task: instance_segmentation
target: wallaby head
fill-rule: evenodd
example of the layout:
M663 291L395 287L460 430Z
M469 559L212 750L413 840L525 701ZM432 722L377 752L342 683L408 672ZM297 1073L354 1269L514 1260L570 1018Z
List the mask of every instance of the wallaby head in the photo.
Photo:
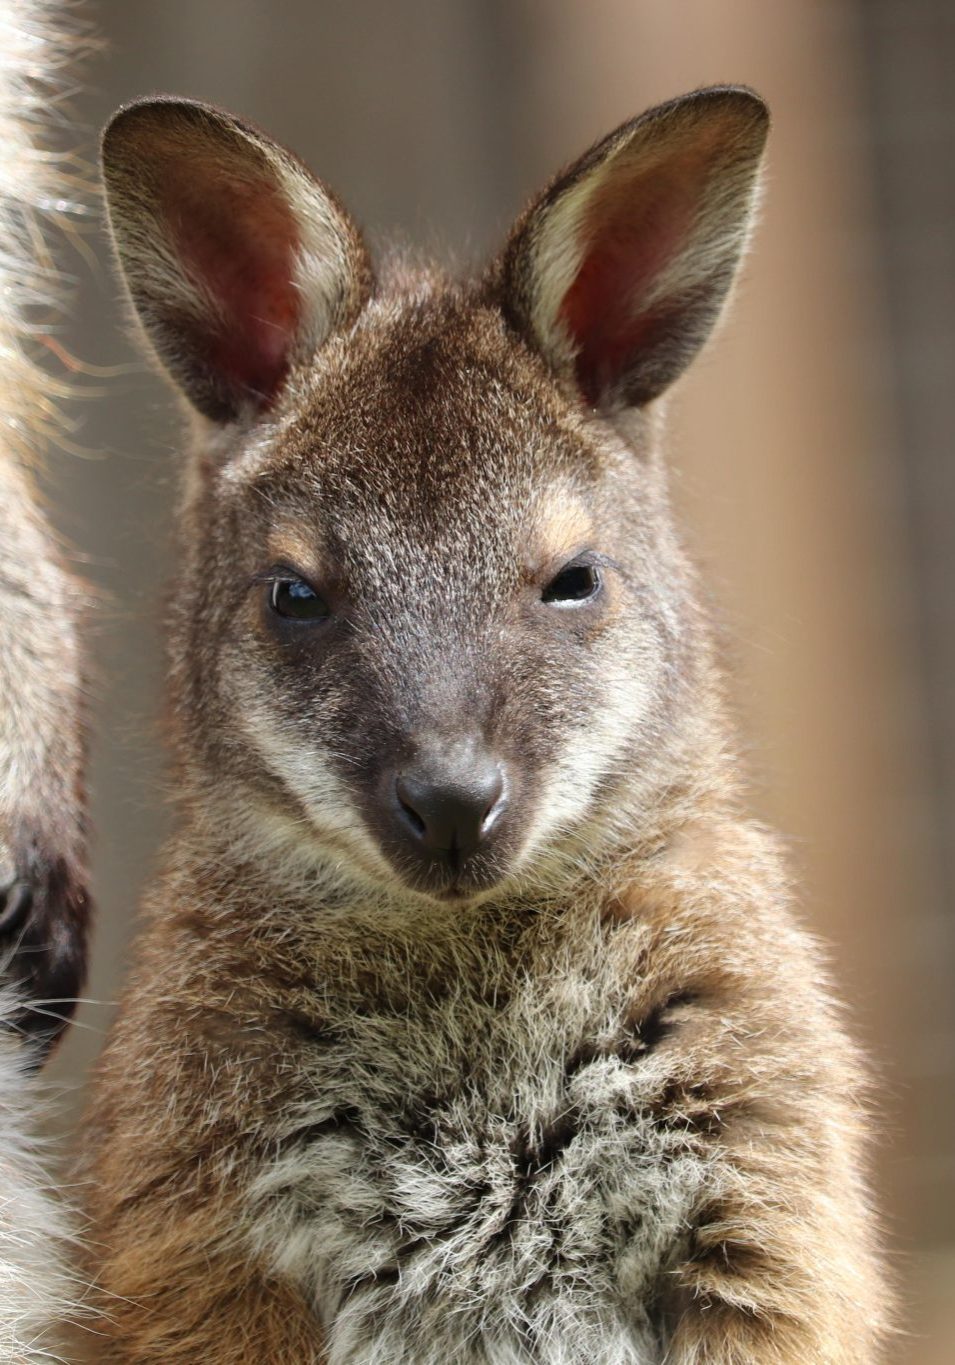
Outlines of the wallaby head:
M195 411L194 453L173 618L175 715L185 784L200 819L236 821L271 849L386 889L447 900L473 897L516 878L547 874L634 831L665 790L693 781L705 759L714 698L689 575L671 531L649 405L683 372L719 316L747 238L768 118L762 101L744 88L709 88L655 109L618 129L562 174L525 213L485 277L463 285L396 265L377 276L358 230L333 195L294 158L255 129L219 111L183 100L153 99L121 110L104 135L105 180L113 234L133 304L156 353Z

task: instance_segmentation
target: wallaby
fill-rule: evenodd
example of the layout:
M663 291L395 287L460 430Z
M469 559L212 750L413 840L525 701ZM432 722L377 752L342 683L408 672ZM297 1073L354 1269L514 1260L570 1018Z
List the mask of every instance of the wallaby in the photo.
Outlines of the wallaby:
M28 350L38 308L47 311L55 301L56 274L43 246L41 217L50 206L76 194L76 174L67 174L49 151L40 131L50 123L48 109L74 39L49 4L4 0L0 8L0 216L4 232L0 261L0 349L0 408L5 432L0 447L0 980L21 980L24 997L48 998L49 1010L25 1008L17 1021L43 1052L67 1024L84 974L88 907L84 786L85 728L85 664L79 636L89 592L67 568L35 489L34 462L55 425L56 384Z
M155 353L191 405L191 447L169 632L178 827L149 900L135 967L99 1071L84 1147L103 1322L98 1361L354 1365L661 1365L863 1365L878 1358L888 1304L859 1158L867 1127L861 1064L845 1036L812 940L796 925L776 839L747 817L707 621L668 510L656 401L687 366L720 315L749 232L768 120L764 103L746 88L714 87L669 102L620 127L559 176L523 215L485 275L462 284L396 260L376 273L357 227L325 186L257 129L204 104L156 97L121 109L104 133L103 160L111 229L132 302Z
M58 300L58 280L43 238L50 208L76 198L78 172L50 150L50 134L64 73L87 42L75 22L45 0L1 0L0 9L0 216L4 232L0 258L0 581L0 1146L0 1360L19 1362L52 1360L59 1320L69 1315L76 1291L66 1266L67 1225L37 1141L40 1094L32 1075L68 1021L84 975L88 907L84 789L84 660L79 637L88 593L67 568L38 496L36 470L57 421L55 409L61 386L34 358L34 335Z

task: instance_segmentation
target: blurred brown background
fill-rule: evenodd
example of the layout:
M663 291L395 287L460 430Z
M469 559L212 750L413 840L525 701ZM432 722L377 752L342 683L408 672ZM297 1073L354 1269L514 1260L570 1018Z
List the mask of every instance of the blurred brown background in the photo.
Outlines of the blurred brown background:
M298 151L370 228L477 261L497 244L524 197L596 137L649 104L704 83L741 80L766 95L774 114L765 212L730 325L672 399L671 457L677 494L722 622L760 811L789 835L810 922L831 945L835 969L879 1078L877 1187L892 1239L912 1336L897 1349L899 1365L948 1365L955 1357L955 922L955 606L948 588L954 565L955 466L947 451L955 421L955 87L955 8L938 0L594 0L277 0L101 0L93 16L108 46L76 104L91 134L119 102L156 89L200 97L243 113ZM121 370L75 409L88 459L65 454L54 462L60 522L109 600L94 629L98 734L94 768L98 923L88 1004L54 1067L76 1101L117 992L137 902L165 824L162 762L156 738L162 671L158 624L178 457L173 404L126 346L101 233L90 234L98 271L76 260L81 310L64 339L82 359Z

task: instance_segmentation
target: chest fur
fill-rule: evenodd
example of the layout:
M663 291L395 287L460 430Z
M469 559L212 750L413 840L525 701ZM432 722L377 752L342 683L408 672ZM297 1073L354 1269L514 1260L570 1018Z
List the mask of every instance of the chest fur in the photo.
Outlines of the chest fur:
M257 1240L274 1266L309 1293L327 1331L330 1365L412 1364L602 1361L646 1365L661 1359L653 1308L660 1277L684 1245L694 1208L715 1172L697 1133L669 1118L661 1104L670 1076L683 1002L640 1008L641 984L604 969L594 975L555 971L551 987L528 975L503 996L498 983L452 986L430 996L357 1009L355 1000L328 1000L326 1027L316 1030L308 1055L308 1084L293 1113L283 1116L281 1154L259 1175L251 1192Z

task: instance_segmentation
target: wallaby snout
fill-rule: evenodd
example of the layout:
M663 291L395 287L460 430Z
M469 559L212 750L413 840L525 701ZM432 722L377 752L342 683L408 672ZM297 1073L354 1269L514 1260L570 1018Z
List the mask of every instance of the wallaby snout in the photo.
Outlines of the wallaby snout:
M446 889L452 895L457 888L457 877L468 870L469 860L491 839L502 820L508 804L508 784L503 767L489 754L481 754L456 762L440 761L437 756L408 766L393 776L388 795L397 833L403 847L414 855L419 868L429 882L437 875L445 885L449 873L456 879Z
M184 628L173 643L182 738L218 790L227 782L238 811L256 810L256 828L282 843L295 863L403 902L411 889L445 897L574 868L620 841L630 811L644 812L691 724L674 725L674 682L691 694L707 663L694 641L691 579L669 525L651 420L640 411L680 375L720 314L749 230L768 115L760 99L742 88L704 90L629 122L572 165L528 209L482 278L458 284L393 260L376 270L358 228L331 192L278 144L226 113L182 100L146 100L120 111L104 133L103 165L111 225L134 306L153 346L197 413L197 440L211 440L195 484L194 529L176 611ZM456 717L485 730L486 756L458 770L445 752L434 767L417 752L415 735L456 735Z

